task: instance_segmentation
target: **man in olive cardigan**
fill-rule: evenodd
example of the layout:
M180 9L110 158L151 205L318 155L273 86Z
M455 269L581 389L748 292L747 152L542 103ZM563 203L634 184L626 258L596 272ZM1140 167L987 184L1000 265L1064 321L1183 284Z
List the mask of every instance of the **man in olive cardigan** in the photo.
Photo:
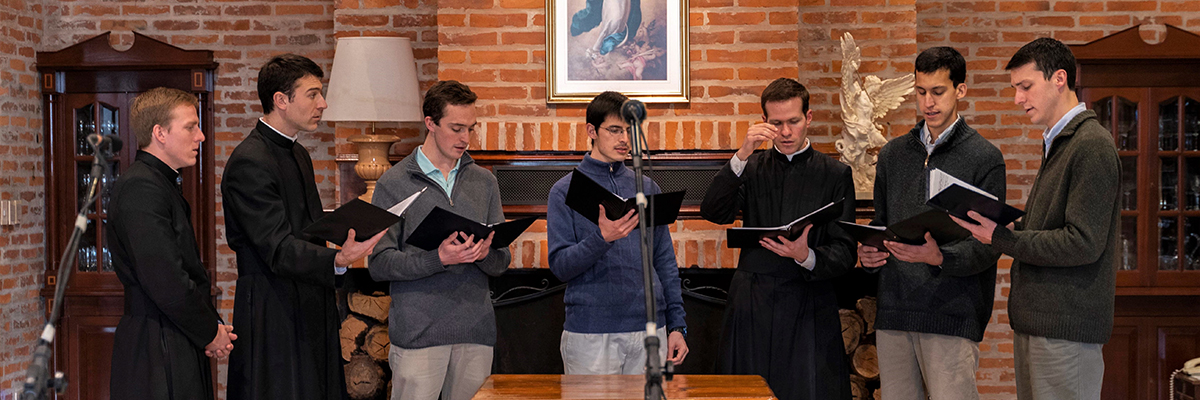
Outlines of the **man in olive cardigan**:
M1101 126L1095 114L1080 103L1075 92L1075 60L1069 48L1055 39L1041 38L1023 46L1007 64L1016 101L1035 124L1046 126L1042 164L1026 202L1026 216L1015 225L999 226L973 212L968 214L980 224L957 220L980 241L1013 258L1009 304L1010 323L1014 332L1014 351L1018 399L1099 399L1103 373L1102 345L1108 341L1112 331L1115 284L1115 257L1119 227L1119 187L1120 165L1110 132Z

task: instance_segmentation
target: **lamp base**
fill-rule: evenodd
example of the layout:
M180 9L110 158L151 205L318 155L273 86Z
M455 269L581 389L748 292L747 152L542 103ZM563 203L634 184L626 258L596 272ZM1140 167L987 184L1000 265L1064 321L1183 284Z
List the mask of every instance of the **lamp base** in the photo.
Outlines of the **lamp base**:
M368 134L351 136L347 140L357 145L359 156L358 161L355 165L355 173L365 181L367 191L358 198L369 203L372 199L376 181L392 166L388 158L388 154L392 144L401 140L398 136L390 135L385 135Z

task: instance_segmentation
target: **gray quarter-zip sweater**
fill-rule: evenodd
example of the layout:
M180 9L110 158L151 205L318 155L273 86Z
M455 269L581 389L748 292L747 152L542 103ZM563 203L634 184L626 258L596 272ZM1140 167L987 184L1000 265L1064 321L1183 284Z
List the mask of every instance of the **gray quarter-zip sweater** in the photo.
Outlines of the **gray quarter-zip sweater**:
M944 257L941 266L904 262L890 256L886 264L879 268L877 329L939 334L961 337L977 342L981 341L993 309L996 271L998 252L971 237L954 242L937 244ZM879 153L874 190L875 225L887 226L932 209L926 205L929 170L937 168L1004 200L1006 189L1005 163L1001 152L967 124L965 120L959 120L946 134L945 139L929 153L921 138L922 121L906 135L891 140Z
M1088 110L1076 115L1054 139L1034 181L1026 206L1026 214L1015 226L1015 231L998 225L993 234L993 248L1013 257L1009 303L1010 324L1016 333L1088 343L1107 343L1112 332L1115 288L1115 261L1120 219L1119 203L1120 164L1111 134L1099 124L1094 111Z
M424 174L419 165L415 151L390 169L378 180L372 203L386 209L424 188L428 188L405 212L401 221L391 227L377 245L368 262L371 277L377 281L389 281L392 300L389 315L389 335L392 344L402 348L413 349L452 344L470 343L494 346L496 339L495 317L489 292L488 275L498 276L506 270L511 258L508 248L492 249L480 262L443 266L436 250L425 251L404 243L429 212L436 206L485 224L505 222L497 180L489 171L475 164L469 155L463 154L452 192L448 195L442 187Z

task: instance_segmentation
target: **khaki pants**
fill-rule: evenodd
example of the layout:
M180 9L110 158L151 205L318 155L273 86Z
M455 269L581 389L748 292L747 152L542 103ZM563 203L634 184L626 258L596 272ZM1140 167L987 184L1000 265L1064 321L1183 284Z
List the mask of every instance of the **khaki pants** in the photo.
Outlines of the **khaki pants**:
M563 330L560 341L560 350L563 359L565 373L575 375L637 375L643 373L646 361L644 342L646 335L644 331L601 334L576 333ZM665 327L657 331L660 341L660 362L665 363L668 346Z
M445 400L470 400L490 375L493 357L493 347L476 344L455 344L417 349L406 349L391 345L389 352L389 363L393 374L392 381L393 385L391 400L436 400L440 397Z
M1014 333L1014 352L1017 392L1017 399L1022 400L1099 400L1104 372L1102 344L1083 343Z
M975 377L979 356L978 343L960 337L926 333L886 330L877 330L876 339L882 391L888 399L913 400L925 400L927 395L931 400L975 400L979 398Z

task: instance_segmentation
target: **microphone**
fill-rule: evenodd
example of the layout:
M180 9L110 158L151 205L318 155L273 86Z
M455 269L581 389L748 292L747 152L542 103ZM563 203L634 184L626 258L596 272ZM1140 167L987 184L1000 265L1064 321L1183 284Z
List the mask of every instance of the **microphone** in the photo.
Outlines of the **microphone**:
M627 100L622 104L621 111L622 118L631 125L635 126L639 126L641 121L645 120L646 116L646 110L643 103L637 100Z
M99 151L106 150L111 154L114 154L120 151L123 146L122 140L117 135L106 135L92 134L87 136L87 141L95 148Z

